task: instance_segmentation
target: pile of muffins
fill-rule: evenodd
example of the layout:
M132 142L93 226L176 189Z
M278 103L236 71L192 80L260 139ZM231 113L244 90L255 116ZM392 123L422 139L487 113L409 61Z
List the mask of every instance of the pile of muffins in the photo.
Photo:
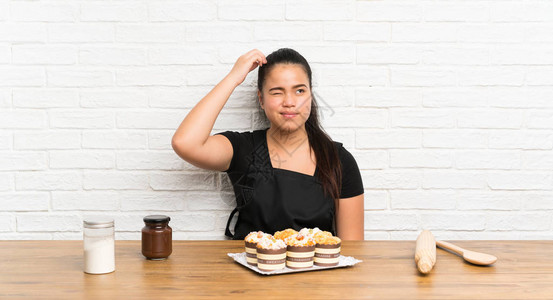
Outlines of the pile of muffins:
M330 232L322 231L317 228L303 228L299 232L293 229L287 229L276 232L272 235L261 231L253 232L249 233L245 238L245 244L247 263L256 266L263 271L271 271L283 269L285 266L292 269L300 269L309 268L314 265L321 266L334 266L338 265L340 255L341 243L341 239L332 235Z

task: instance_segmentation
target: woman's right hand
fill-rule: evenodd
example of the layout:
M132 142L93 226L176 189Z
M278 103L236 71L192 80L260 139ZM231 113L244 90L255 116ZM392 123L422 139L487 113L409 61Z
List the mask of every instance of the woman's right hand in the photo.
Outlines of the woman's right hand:
M253 49L239 57L235 63L233 67L227 76L231 78L236 82L236 86L240 85L245 79L249 72L253 70L258 66L260 67L267 62L265 55L257 49Z

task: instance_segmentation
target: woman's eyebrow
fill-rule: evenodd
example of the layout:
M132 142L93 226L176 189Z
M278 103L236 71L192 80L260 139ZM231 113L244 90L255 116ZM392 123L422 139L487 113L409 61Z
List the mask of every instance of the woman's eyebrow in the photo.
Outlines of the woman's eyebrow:
M297 87L302 87L302 86L307 88L308 87L304 84L300 84L293 86L292 89L299 88ZM284 90L284 88L282 87L275 87L270 89L269 88L269 92L273 90Z

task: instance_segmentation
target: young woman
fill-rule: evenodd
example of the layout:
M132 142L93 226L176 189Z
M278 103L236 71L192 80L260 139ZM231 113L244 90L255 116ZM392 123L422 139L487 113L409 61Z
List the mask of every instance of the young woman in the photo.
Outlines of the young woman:
M239 57L229 74L208 93L189 113L176 131L172 139L173 148L180 157L194 165L201 168L226 172L232 182L238 206L230 215L225 234L236 239L242 239L250 232L259 230L270 233L288 228L318 227L322 230L329 231L345 240L362 240L364 236L364 202L363 187L359 170L354 158L340 143L332 141L319 124L316 101L313 96L311 69L304 57L292 49L282 48L266 56L256 48ZM218 115L234 89L242 83L247 75L258 66L258 100L270 124L270 128L248 132L225 131L209 136ZM235 212L240 212L232 234L228 226Z

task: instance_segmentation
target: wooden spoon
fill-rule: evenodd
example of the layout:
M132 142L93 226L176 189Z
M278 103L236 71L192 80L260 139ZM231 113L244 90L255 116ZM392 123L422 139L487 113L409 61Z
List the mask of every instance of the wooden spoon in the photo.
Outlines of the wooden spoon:
M465 260L473 264L480 265L488 265L492 264L497 261L497 257L492 255L473 251L467 250L447 242L443 241L436 240L436 245L441 248L450 250L462 256L464 260Z

